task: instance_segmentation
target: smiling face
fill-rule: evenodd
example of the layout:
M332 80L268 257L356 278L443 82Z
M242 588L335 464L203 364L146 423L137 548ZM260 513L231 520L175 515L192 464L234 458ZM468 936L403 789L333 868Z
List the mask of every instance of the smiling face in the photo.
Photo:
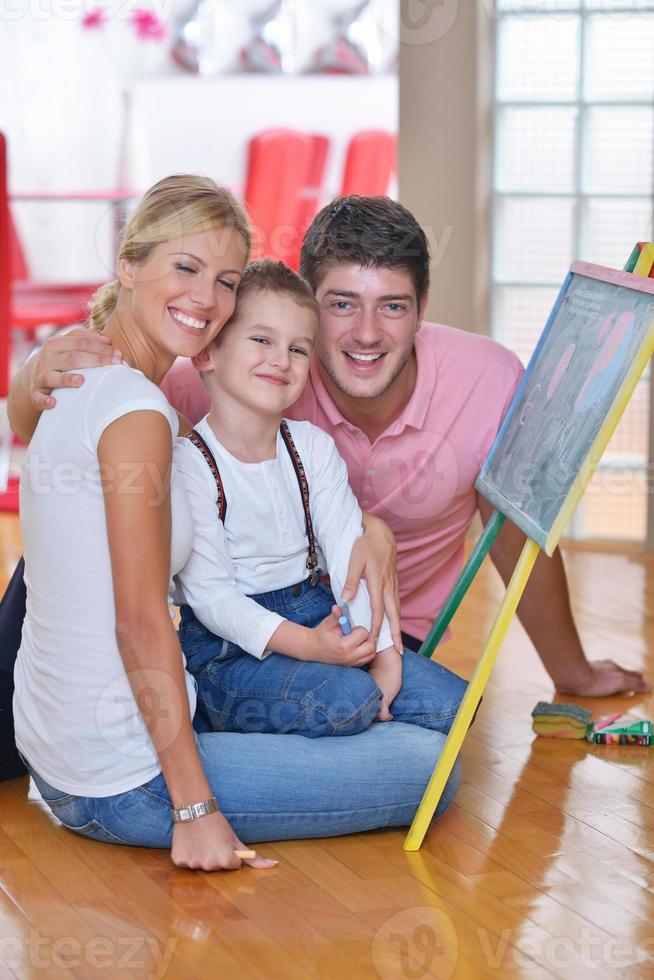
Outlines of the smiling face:
M118 271L121 288L118 311L121 322L130 333L138 332L146 344L157 354L192 357L213 340L234 311L236 292L245 261L245 246L238 230L223 226L170 239L154 247L144 262L120 262Z
M215 344L194 361L197 368L207 372L207 383L213 402L225 407L228 401L264 415L280 416L299 397L306 383L317 324L315 313L288 295L274 293L268 290L254 290L240 301L236 315Z
M404 375L409 368L416 334L421 324L426 298L418 305L413 280L406 271L383 267L365 267L341 262L328 268L316 291L320 312L320 324L316 347L317 357L328 388L350 398L367 399L378 398L402 385Z

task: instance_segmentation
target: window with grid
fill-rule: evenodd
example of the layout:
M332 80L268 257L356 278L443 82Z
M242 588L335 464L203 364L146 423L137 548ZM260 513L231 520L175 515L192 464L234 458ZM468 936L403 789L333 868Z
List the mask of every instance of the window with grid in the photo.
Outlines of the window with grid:
M573 258L623 268L636 240L652 240L654 197L654 0L629 3L605 0L496 0L494 124L492 334L527 363ZM642 539L646 538L648 444L649 376L639 384L567 532L572 537Z

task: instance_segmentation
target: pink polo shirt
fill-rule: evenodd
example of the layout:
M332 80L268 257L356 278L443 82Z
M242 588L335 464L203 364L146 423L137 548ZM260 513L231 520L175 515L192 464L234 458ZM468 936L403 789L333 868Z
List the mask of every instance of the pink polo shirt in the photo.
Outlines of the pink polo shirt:
M403 630L419 639L424 638L455 581L463 561L465 536L477 509L474 482L524 370L517 356L489 338L441 325L424 323L416 338L417 376L415 390L400 416L371 444L366 435L344 418L327 393L315 362L303 395L287 414L292 418L309 420L331 434L348 468L350 484L363 509L384 519L396 534ZM189 362L177 362L161 385L170 402L194 423L208 411L210 399Z

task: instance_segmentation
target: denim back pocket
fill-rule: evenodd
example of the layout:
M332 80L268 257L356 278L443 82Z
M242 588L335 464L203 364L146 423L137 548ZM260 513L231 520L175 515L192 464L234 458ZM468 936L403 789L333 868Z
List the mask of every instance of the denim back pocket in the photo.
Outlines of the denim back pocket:
M224 641L205 627L197 618L189 606L181 606L180 611L179 640L185 657L188 669L194 676L198 675L209 661L220 655Z

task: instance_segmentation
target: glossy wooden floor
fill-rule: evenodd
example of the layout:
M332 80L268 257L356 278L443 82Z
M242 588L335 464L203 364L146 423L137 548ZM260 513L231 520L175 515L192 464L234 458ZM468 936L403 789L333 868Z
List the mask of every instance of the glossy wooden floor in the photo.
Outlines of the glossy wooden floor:
M464 783L454 807L432 828L420 853L402 851L403 832L392 830L339 839L284 843L261 849L281 861L275 871L208 875L174 870L166 853L91 843L62 829L29 797L26 778L0 784L0 977L142 977L295 980L314 978L518 978L636 978L654 976L654 749L597 746L534 738L529 715L535 701L552 697L549 682L519 626L513 627L464 750ZM566 554L577 618L590 655L613 656L652 673L654 564L620 555L576 552ZM442 660L469 673L501 591L493 572L482 573L458 618L456 637L446 648ZM14 518L0 517L0 579L11 570L20 547ZM649 699L614 699L602 705L653 717Z

